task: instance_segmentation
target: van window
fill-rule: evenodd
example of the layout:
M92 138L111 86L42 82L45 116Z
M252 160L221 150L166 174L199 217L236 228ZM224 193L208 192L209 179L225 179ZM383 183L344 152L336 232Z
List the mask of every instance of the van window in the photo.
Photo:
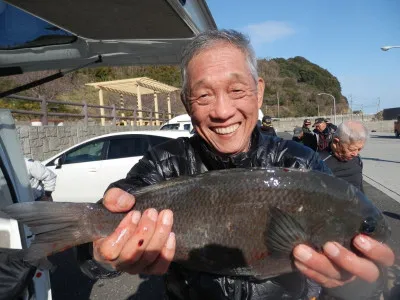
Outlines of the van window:
M15 49L29 47L36 47L50 45L63 44L70 43L76 40L76 36L42 20L22 10L0 0L0 50Z
M175 123L176 124L167 124L162 127L161 130L179 130L179 124Z
M190 131L191 124L184 124L184 130Z

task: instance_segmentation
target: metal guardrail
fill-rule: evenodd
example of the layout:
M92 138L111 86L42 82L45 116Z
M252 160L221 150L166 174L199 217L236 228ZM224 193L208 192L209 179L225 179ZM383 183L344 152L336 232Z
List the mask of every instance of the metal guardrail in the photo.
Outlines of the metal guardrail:
M100 119L111 119L113 125L117 125L117 121L133 121L135 125L141 125L147 121L152 125L154 121L158 121L159 123L163 123L176 116L176 114L172 113L149 110L143 110L122 108L118 108L114 105L108 106L104 106L88 104L84 101L82 103L66 101L47 100L43 98L38 98L15 95L11 95L2 99L9 99L25 101L38 102L40 103L40 111L31 110L11 109L12 113L31 115L39 115L42 125L48 125L49 117L50 116L79 118L84 120L84 124L87 125L89 118ZM49 111L48 104L53 104L66 105L80 107L82 112L80 113L61 113ZM96 108L100 109L111 110L110 115L94 114L89 114L88 108ZM132 112L132 116L118 116L118 112ZM146 117L137 117L139 112L149 115ZM158 118L155 117L158 113Z

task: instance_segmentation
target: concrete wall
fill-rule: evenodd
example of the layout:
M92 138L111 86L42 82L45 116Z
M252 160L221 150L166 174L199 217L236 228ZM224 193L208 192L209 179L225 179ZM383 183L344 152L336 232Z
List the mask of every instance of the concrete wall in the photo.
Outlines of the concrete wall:
M16 126L24 156L37 160L44 160L51 157L59 152L87 139L109 133L116 132L158 129L160 127L142 126L144 127L132 126L108 126L92 125L86 126L79 124L75 125L61 126L40 126L18 125Z
M374 119L374 115L352 115L354 116L346 115L336 115L336 126L343 122L349 120L358 120L363 122L367 127L370 131L374 130L378 132L388 132L393 133L394 125L394 121L377 121ZM281 118L277 121L273 121L273 125L279 132L286 131L293 131L293 128L297 126L302 126L304 119L309 118L312 122L316 119L315 115L314 117L289 118ZM331 118L331 121L334 122L334 118L331 116L320 116L325 118L326 117Z
M107 126L93 125L85 126L82 124L58 126L41 126L17 125L17 130L21 143L23 154L28 157L38 160L44 160L53 156L61 151L87 139L109 133L115 132L141 130L155 130L159 127L142 126L144 127L132 126ZM378 132L389 132L393 133L393 121L373 121L369 116L364 116L363 119L369 131L374 130ZM294 127L301 126L305 117L301 118L293 118L281 119L278 121L273 121L274 126L279 133L285 131L292 132ZM344 120L348 120L347 116L337 116L337 124L341 123ZM311 118L312 122L315 117ZM359 117L360 121L363 118ZM352 118L357 119L358 117Z

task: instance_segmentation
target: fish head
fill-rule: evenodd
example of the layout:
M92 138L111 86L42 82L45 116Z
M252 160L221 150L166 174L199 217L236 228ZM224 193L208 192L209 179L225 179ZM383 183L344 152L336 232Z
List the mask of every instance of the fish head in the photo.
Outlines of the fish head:
M376 240L381 242L385 242L389 239L391 234L391 230L386 218L380 210L360 191L358 189L356 192L356 196L358 200L358 204L360 205L360 219L361 221L359 225L358 233L367 235Z

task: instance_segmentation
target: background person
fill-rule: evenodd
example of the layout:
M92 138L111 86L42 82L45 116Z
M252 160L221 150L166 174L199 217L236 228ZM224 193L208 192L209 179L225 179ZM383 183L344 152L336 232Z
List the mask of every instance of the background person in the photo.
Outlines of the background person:
M309 119L305 119L303 122L303 124L302 129L304 133L310 133L312 132L310 128L311 124L311 120Z
M304 132L302 128L300 127L295 127L293 131L293 133L292 140L300 143L303 143L303 138Z
M363 148L368 137L368 130L360 121L346 121L338 126L336 131L333 135L333 139L331 144L325 151L319 152L320 157L328 166L336 177L342 178L355 186L363 192L363 179L362 175L363 165L362 160L359 154Z
M273 136L277 136L275 129L273 127L272 122L272 118L269 116L264 116L262 119L261 129L262 133Z
M57 175L38 161L32 160L34 159L25 158L25 162L27 169L29 178L35 201L53 201L51 195L54 190L56 186L56 181Z
M314 131L317 144L317 151L323 151L327 149L332 140L332 138L334 131L332 128L328 127L326 122L324 118L317 118L312 126L315 127Z

